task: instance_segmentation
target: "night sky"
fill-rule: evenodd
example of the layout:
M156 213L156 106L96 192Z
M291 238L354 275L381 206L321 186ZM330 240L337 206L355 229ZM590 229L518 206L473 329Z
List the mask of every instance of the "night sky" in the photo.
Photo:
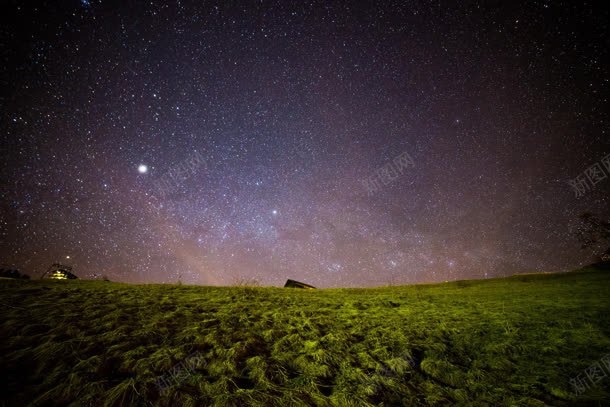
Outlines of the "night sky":
M520 272L565 271L592 262L595 252L581 249L574 232L584 210L609 219L610 175L608 125L608 12L596 5L560 2L288 2L85 1L3 2L0 11L0 169L0 263L37 277L54 261L70 264L82 279L105 273L112 281L230 285L241 279L256 279L263 285L282 285L289 277L320 287L375 286L503 276Z

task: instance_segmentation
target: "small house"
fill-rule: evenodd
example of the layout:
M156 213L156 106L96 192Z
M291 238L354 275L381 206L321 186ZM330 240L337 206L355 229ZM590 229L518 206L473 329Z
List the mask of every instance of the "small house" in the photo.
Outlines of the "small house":
M315 287L307 284L290 279L288 279L284 286L286 288L292 288L311 289L315 289Z
M72 267L64 265L57 263L53 263L49 268L43 275L41 278L43 279L64 280L68 280L77 279L78 277L72 273Z

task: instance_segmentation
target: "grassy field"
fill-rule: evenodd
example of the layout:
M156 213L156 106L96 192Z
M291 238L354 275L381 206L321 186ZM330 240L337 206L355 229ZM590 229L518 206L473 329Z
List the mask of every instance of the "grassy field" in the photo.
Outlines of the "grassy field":
M610 377L605 377L576 398L568 382L610 352L610 271L586 269L572 273L517 276L501 279L462 281L442 284L366 289L305 290L276 288L133 285L96 281L0 281L0 337L1 405L114 406L143 405L176 406L372 406L424 405L523 406L610 405Z

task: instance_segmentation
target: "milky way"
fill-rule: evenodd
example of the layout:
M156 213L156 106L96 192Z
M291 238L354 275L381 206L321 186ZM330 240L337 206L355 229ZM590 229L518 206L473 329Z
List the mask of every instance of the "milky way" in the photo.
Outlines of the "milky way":
M501 276L522 272L569 270L592 261L595 252L581 249L574 233L580 212L589 211L608 219L610 183L608 124L608 12L573 2L432 2L243 2L112 2L91 0L56 3L3 2L1 14L1 177L0 262L37 277L55 261L70 264L81 278L104 274L114 281L227 285L249 278L265 285L282 285L288 277L321 287L389 285ZM591 176L595 164L607 178ZM585 177L579 190L572 181Z

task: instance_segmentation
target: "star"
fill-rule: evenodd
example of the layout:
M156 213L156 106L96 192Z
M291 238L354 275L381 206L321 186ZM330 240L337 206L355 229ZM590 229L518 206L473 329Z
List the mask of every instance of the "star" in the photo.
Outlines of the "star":
M143 164L140 164L138 167L138 172L142 174L146 174L148 171L148 166Z

